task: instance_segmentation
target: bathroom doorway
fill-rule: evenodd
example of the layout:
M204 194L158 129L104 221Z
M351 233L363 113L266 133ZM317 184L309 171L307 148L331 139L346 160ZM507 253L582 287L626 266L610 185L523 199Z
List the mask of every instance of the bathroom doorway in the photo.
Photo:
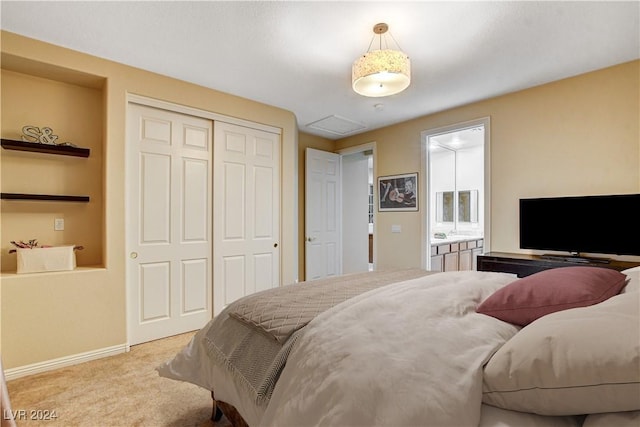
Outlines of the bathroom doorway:
M426 233L424 240L426 269L437 271L471 270L476 268L476 256L489 250L490 207L489 198L490 194L489 132L489 117L423 132L425 179L428 204L424 217Z

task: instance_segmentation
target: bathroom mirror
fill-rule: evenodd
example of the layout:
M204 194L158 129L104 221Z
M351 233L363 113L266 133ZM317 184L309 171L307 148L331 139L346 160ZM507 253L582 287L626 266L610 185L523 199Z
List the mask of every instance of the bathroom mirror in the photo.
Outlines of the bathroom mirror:
M478 190L468 190L464 191L458 191L458 222L477 223L478 221Z
M454 222L454 191L447 191L445 192L436 192L436 222Z

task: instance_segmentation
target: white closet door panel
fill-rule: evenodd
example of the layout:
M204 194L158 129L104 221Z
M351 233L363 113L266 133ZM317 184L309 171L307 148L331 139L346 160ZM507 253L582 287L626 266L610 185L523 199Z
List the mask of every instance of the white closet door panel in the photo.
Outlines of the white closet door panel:
M141 118L141 140L145 142L152 142L169 145L171 141L172 125L171 120L162 119L145 114L143 114Z
M210 128L206 127L196 127L192 125L184 125L183 130L184 135L183 139L185 148L189 148L198 150L202 150L208 152L209 148Z
M209 239L208 217L209 193L209 184L208 161L193 159L183 159L183 178L182 182L183 208L183 241L188 241L192 242L197 241L203 242Z
M254 168L254 205L256 214L254 216L254 238L259 239L274 238L273 227L274 222L272 205L274 196L273 192L274 182L273 172L272 168L260 167Z
M170 243L170 193L169 189L171 182L171 160L170 156L147 153L141 153L140 160L140 180L142 196L140 200L141 235L140 244L153 243Z
M326 182L326 208L325 215L326 225L325 232L336 232L339 222L339 215L341 215L337 208L338 204L338 200L337 199L339 192L338 193L337 183L333 181Z
M245 179L245 174L246 166L238 163L227 163L223 165L224 170L223 181L221 185L223 189L223 200L222 209L224 225L224 229L223 240L241 240L245 238L246 225L245 190L246 186Z
M271 165L277 152L276 147L275 141L272 139L257 137L255 147L255 154L258 162L263 159L267 160L267 164Z
M183 303L181 315L197 312L206 311L210 305L207 297L208 293L208 259L192 259L182 261L182 285Z
M232 154L237 154L242 156L246 155L247 151L247 136L244 134L231 131L225 132L224 149L225 149L227 158L232 158Z
M224 292L224 300L226 305L240 298L245 295L247 286L246 279L246 260L245 256L239 255L237 256L230 256L224 257L223 262Z
M274 270L273 272L273 255L269 252L261 254L255 254L254 257L255 285L255 290L256 292L268 289L272 287Z
M163 319L167 319L171 316L170 307L171 298L170 293L170 275L171 271L169 263L164 262L162 263L152 263L140 265L140 292L141 296L140 319L141 323Z

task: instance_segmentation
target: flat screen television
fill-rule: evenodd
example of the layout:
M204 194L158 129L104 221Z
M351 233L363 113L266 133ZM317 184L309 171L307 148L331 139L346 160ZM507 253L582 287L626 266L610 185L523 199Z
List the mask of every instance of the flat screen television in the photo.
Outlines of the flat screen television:
M640 194L625 194L623 195L609 195L520 199L520 247L524 249L565 251L576 257L583 253L626 255L640 255Z

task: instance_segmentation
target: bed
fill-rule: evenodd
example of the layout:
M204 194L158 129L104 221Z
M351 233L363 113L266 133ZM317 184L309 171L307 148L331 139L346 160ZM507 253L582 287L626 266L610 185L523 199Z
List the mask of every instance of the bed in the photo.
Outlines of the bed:
M354 274L282 287L247 296L231 304L192 338L191 342L173 358L157 368L160 376L190 382L212 391L214 410L221 409L234 426L483 426L573 426L592 427L640 425L640 268L621 271L585 266L548 270L520 279L510 274L476 271L433 273L422 270L396 270Z

